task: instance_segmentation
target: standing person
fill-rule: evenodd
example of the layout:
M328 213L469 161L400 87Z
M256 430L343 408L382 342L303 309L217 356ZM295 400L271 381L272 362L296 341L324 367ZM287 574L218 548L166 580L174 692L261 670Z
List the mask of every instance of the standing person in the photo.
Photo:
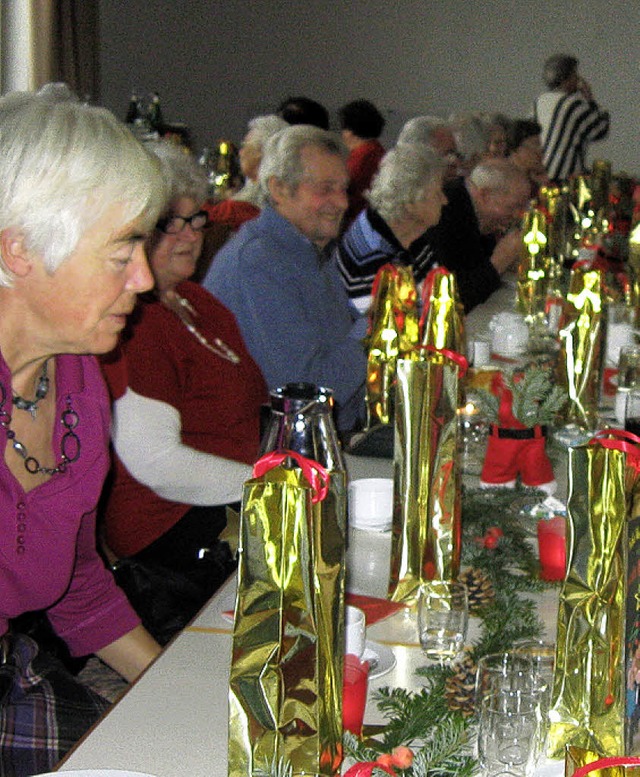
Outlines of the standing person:
M542 129L543 159L549 179L556 182L564 181L574 174L581 174L587 172L586 157L589 143L603 139L608 135L610 123L608 112L600 109L593 98L590 85L578 73L578 59L572 56L560 54L549 57L545 64L543 75L548 91L539 96L535 103L535 117Z
M104 510L107 546L121 561L115 564L116 575L152 633L163 644L194 615L235 567L228 546L217 539L226 522L226 504L239 502L244 481L251 477L251 466L258 456L260 408L268 399L264 379L245 346L233 314L200 285L189 281L200 253L206 216L201 207L206 195L206 180L200 167L173 143L158 141L146 145L160 161L170 200L147 243L149 262L155 281L154 293L143 296L122 339L122 359L104 365L115 400L113 441L116 454L115 472ZM149 587L142 587L142 574L147 576Z
M20 775L49 771L106 708L105 701L82 686L25 636L11 632L10 621L25 612L44 611L55 631L75 657L94 653L130 681L160 652L96 552L96 508L109 463L109 400L95 355L113 349L139 294L153 285L144 254L144 240L164 204L165 191L157 165L125 126L105 109L16 92L0 99L0 434L4 441L0 472L0 547L0 673L2 680L0 707L0 774Z
M365 195L384 155L385 149L378 140L384 128L385 119L375 106L369 100L355 100L343 106L339 111L339 118L342 138L349 152L347 167L349 178L348 198L349 204L345 214L343 228L347 228L353 220L367 205Z
M261 369L271 390L290 382L309 382L332 389L336 400L338 429L346 432L356 426L364 411L365 352L353 329L354 321L343 284L334 261L329 254L331 244L338 235L347 200L348 177L345 165L346 151L339 139L330 133L311 126L291 126L271 138L266 147L258 178L268 203L259 217L247 223L218 253L203 284L234 313L249 350Z

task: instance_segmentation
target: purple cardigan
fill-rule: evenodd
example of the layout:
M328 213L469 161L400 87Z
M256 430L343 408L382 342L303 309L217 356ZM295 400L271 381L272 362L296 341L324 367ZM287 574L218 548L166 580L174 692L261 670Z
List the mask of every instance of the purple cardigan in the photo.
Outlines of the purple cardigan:
M9 619L28 611L45 609L54 629L67 643L73 655L84 655L100 650L141 623L96 551L96 506L109 465L109 400L97 362L93 357L65 355L56 358L56 418L60 419L68 397L79 418L76 432L81 444L80 457L63 472L54 475L48 481L26 493L10 472L3 457L0 463L0 635L6 632ZM11 382L9 369L0 355L0 380L9 398ZM59 461L61 438L65 428L57 421L54 431L53 448ZM21 411L4 406L10 414ZM6 434L0 427L0 438L4 440Z

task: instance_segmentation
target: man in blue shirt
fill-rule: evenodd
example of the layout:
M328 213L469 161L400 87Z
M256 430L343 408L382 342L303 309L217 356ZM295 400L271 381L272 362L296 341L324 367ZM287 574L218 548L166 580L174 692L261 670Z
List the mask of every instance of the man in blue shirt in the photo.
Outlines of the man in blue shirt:
M337 407L337 425L342 432L355 428L364 413L364 387L366 372L366 353L353 328L353 321L344 287L327 247L337 237L347 202L348 175L345 164L346 151L331 133L308 125L296 125L282 130L268 142L260 165L259 182L267 203L259 217L248 223L217 253L203 284L235 314L248 349L261 368L270 388L276 388L290 382L310 382L333 389Z

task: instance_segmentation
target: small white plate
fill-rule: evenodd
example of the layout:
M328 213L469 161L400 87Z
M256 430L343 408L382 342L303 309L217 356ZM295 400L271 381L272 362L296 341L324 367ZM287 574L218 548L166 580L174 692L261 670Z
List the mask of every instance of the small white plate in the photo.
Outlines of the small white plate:
M372 641L367 640L365 646L365 650L361 660L370 662L369 680L376 679L390 672L396 666L396 659L392 650L388 647Z

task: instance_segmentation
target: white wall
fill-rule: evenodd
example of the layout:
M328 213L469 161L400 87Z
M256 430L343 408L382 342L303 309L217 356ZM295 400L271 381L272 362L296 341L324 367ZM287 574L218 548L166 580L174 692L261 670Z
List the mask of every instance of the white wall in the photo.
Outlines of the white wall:
M640 4L635 0L433 0L100 0L102 45L102 101L123 117L133 87L160 92L166 120L184 121L191 127L197 148L223 137L239 142L249 117L272 110L288 94L305 94L325 104L333 116L343 103L362 96L370 99L389 116L384 140L389 144L406 118L425 113L447 116L450 112L474 109L502 111L513 117L530 114L534 96L542 90L541 72L543 60L551 53L570 52L579 58L583 75L591 82L595 98L612 113L611 138L592 147L594 156L611 159L615 170L640 174L639 132L640 122Z

